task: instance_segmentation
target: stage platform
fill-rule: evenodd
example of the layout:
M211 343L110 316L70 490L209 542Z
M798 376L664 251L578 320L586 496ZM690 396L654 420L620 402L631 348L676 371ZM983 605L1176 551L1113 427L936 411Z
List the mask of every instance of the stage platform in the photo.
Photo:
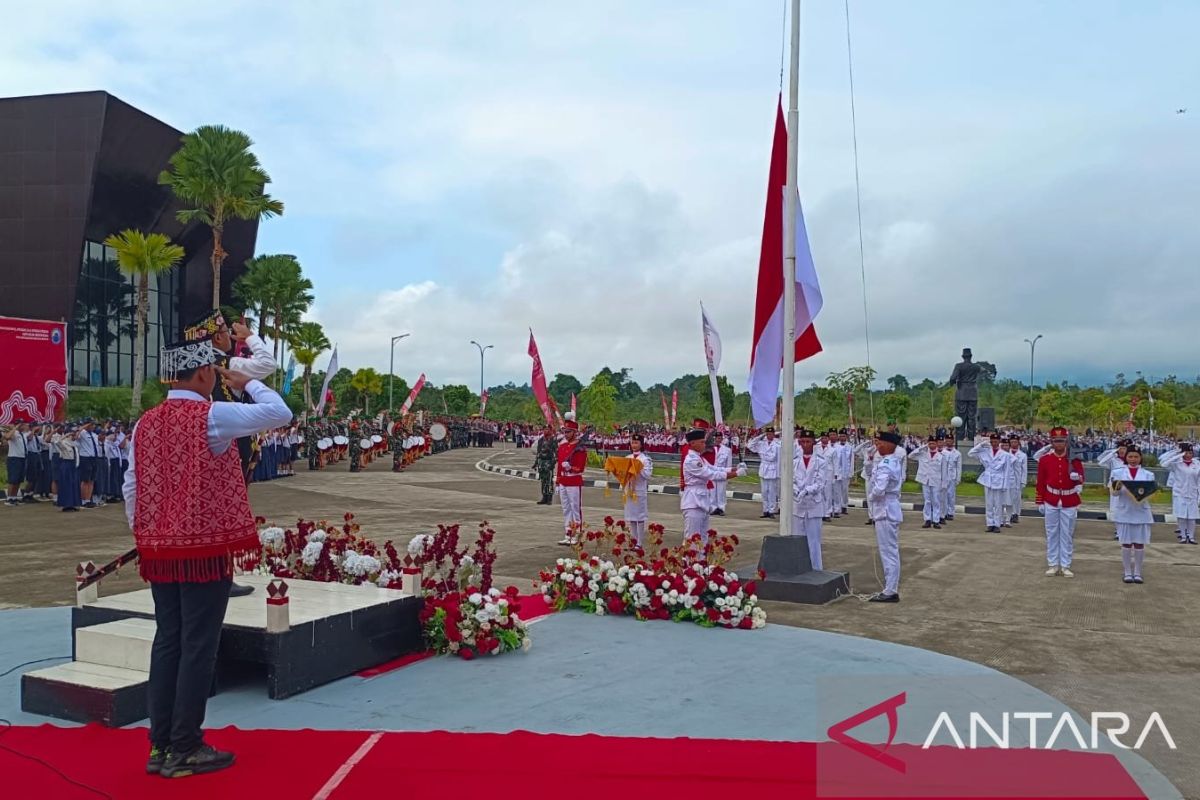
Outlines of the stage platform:
M229 599L218 657L216 692L226 685L264 682L270 699L282 699L416 651L422 646L418 615L422 600L400 590L298 580L287 581L289 629L278 632L268 631L267 576L238 576L238 582L256 587L253 594ZM27 673L22 679L22 706L25 711L76 721L94 721L118 727L145 718L145 688L154 633L153 602L149 589L100 598L71 610L72 662Z

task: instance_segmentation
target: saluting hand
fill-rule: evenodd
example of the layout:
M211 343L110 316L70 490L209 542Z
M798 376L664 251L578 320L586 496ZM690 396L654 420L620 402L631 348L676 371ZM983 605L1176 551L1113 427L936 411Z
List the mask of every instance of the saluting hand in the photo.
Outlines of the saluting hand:
M235 338L239 341L243 341L253 334L249 327L240 322L234 322L231 327L231 330Z
M244 391L246 386L253 378L247 374L222 367L215 368L229 387L238 391Z

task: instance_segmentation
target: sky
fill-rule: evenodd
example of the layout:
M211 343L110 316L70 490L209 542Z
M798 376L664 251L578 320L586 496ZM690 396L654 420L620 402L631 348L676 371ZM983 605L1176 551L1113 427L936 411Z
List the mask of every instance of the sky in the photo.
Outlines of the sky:
M704 370L699 304L703 301L724 342L723 374L742 387L748 368L771 135L780 89L783 2L777 0L484 3L400 1L162 4L47 0L10 17L0 61L0 94L15 95L103 89L182 130L219 122L248 132L286 214L261 225L257 251L295 253L316 288L311 317L324 325L344 366L387 369L391 336L410 333L395 349L397 374L479 387L479 357L471 339L487 344L486 385L529 381L528 331L535 332L546 369L588 379L603 366L628 367L643 386ZM1200 230L1200 4L1190 2L850 0L864 250L860 261L845 17L843 0L803 2L799 90L800 189L825 305L817 324L826 351L796 366L798 387L868 361L881 375L946 378L965 345L1007 377L1029 380L1029 339L1039 333L1035 380L1101 383L1119 372L1196 377L1195 331Z

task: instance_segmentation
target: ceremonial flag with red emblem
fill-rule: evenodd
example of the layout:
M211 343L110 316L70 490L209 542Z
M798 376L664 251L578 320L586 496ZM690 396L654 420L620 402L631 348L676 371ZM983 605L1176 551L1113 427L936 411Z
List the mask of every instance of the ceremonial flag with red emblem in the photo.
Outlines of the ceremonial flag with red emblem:
M821 352L822 347L813 324L823 303L798 197L796 205L796 258L795 262L796 334L793 357L784 363L784 287L783 282L784 196L787 168L787 133L781 103L778 108L769 172L768 188L758 275L749 388L754 422L761 425L772 420L779 391L781 369Z
M401 410L401 414L407 414L411 408L421 390L425 384L426 380L426 375L422 373L413 387L408 397L402 406Z

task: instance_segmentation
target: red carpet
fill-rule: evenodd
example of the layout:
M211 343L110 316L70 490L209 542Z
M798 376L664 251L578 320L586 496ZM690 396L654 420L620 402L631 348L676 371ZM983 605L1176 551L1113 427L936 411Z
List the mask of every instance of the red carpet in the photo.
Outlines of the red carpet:
M371 733L221 729L210 733L211 743L237 751L239 764L223 773L171 781L141 773L147 750L145 729L63 728L46 726L10 728L0 736L0 746L41 758L102 794L72 785L46 767L0 749L0 765L5 797L68 800L109 796L119 799L314 798L324 787L333 800L381 797L459 797L483 794L496 798L564 795L576 799L616 795L705 798L719 795L751 798L860 797L950 797L1143 798L1115 758L1105 755L1038 750L1004 751L892 746L887 752L905 763L902 774L838 744L550 735L545 734L387 733L372 743ZM357 754L362 760L344 767Z
M418 653L413 653L355 673L359 678L371 678L388 673L433 656L432 650ZM526 623L554 612L548 604L541 593L523 595L518 598L521 605L520 616Z

